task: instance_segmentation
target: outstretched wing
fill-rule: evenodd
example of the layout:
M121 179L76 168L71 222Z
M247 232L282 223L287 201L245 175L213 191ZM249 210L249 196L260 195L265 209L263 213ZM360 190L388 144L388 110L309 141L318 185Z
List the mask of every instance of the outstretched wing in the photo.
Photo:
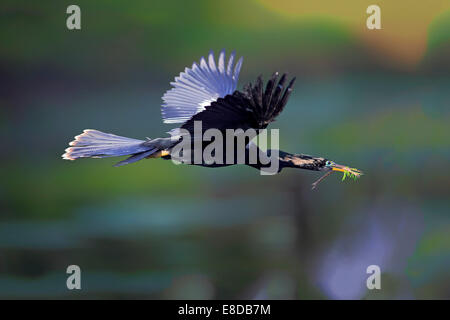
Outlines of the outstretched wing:
M162 116L164 123L181 123L187 121L194 115L202 111L213 102L220 98L233 93L236 89L238 78L242 63L242 56L233 68L235 56L234 51L230 56L226 66L225 55L225 50L222 50L219 55L217 65L214 57L214 53L210 51L207 62L203 56L198 64L194 62L191 68L187 68L179 76L175 78L175 82L171 82L173 88L169 90L163 95Z
M279 115L286 104L291 93L295 79L294 77L285 88L286 74L282 75L278 82L279 73L274 73L267 83L264 91L262 77L258 77L254 87L251 83L246 86L244 93L236 91L232 94L219 99L205 108L205 110L196 114L184 124L181 128L193 133L195 121L202 121L202 131L212 128L221 130L230 129L241 129L245 130L250 128L257 129L263 129Z

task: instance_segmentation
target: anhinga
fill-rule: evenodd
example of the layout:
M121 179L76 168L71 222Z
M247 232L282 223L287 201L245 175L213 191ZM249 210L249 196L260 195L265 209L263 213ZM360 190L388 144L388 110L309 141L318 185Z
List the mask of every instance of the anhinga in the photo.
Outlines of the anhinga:
M130 157L116 164L118 166L135 162L147 158L155 158L172 159L173 151L182 140L184 131L195 136L195 122L200 121L202 134L209 129L215 129L224 134L228 129L244 131L250 129L259 130L264 129L281 113L291 93L295 78L286 84L286 73L279 77L279 73L274 73L263 89L263 80L259 76L255 84L248 84L243 91L235 90L242 63L242 57L234 64L235 54L233 52L226 63L224 50L222 50L216 63L213 52L209 53L207 60L202 57L199 64L194 62L191 68L187 68L171 83L172 88L163 95L162 116L164 123L183 123L180 127L170 131L172 137L142 140L128 138L90 129L85 130L72 141L62 157L68 160L74 160L80 158L100 158L130 155ZM345 176L356 178L363 174L359 170L341 165L322 157L314 157L302 154L291 154L277 149L277 172L288 167L327 172L313 184L313 188L328 175L335 171L343 172ZM203 161L191 163L191 164L209 167L221 167L231 164L225 161L219 161L212 163ZM270 155L274 150L263 151L252 144L251 137L245 140L247 153L250 146L255 147L259 155ZM257 158L256 162L250 162L246 153L244 164L260 169L266 166ZM208 143L203 140L200 145L203 151ZM233 160L236 160L237 150L234 150Z

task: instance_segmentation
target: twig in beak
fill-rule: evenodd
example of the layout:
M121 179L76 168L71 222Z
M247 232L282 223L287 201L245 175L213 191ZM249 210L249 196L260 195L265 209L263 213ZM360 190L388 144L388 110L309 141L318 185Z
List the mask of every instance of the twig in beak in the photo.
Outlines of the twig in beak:
M326 173L313 183L312 184L312 190L314 190L320 182L333 173L333 171L329 171Z

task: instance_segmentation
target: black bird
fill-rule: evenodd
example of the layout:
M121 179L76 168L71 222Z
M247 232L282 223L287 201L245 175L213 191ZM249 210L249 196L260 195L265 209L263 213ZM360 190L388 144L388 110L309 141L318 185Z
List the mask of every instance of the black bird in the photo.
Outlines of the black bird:
M153 139L138 140L90 129L86 129L71 142L62 157L68 160L74 160L80 158L100 158L130 155L130 157L116 164L118 166L132 163L147 158L155 158L172 159L191 164L207 167L220 167L238 163L245 164L261 170L267 169L269 165L263 158L275 161L276 173L287 167L327 172L313 184L313 189L324 178L334 171L344 172L344 176L356 178L362 174L360 170L337 164L323 157L314 157L302 154L292 154L279 150L268 150L264 152L251 141L280 114L287 103L292 90L295 78L287 82L286 73L280 77L276 71L264 86L260 75L254 85L250 83L241 91L235 89L242 64L242 56L235 65L235 52L225 62L225 50L221 50L216 64L213 51L209 52L208 59L201 58L199 64L194 63L171 82L172 88L163 95L162 116L164 123L183 123L180 127L169 131L170 137ZM231 159L226 158L230 139L215 148L211 153L213 160L205 160L203 156L199 161L195 161L195 151L205 152L211 141L205 141L204 135L210 128L226 137L227 130L233 129L235 133L232 139ZM236 141L244 137L244 149L241 156ZM250 152L256 150L256 157L251 159ZM201 124L200 131L196 131L196 122ZM196 144L199 136L202 142ZM189 135L191 140L184 139ZM184 140L189 141L181 146ZM215 135L213 141L218 141Z

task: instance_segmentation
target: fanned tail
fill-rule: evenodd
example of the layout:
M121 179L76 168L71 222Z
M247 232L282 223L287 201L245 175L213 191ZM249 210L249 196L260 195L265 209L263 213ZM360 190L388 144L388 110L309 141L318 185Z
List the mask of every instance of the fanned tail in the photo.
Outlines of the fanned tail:
M69 143L70 147L66 149L64 154L62 156L63 159L70 160L75 160L81 158L101 158L131 155L129 158L115 165L118 166L135 162L140 160L158 151L157 147L153 146L145 141L120 136L91 129L85 129L83 133L75 137L75 140Z

